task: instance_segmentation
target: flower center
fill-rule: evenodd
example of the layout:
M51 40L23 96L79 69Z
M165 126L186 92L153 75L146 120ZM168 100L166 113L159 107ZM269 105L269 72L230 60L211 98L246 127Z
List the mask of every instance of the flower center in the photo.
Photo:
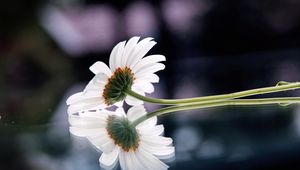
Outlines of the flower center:
M138 148L139 144L139 137L137 132L134 126L132 126L128 119L124 117L110 116L109 116L107 120L107 124L106 128L109 135L112 138L116 145L120 146L124 151L136 150Z
M123 68L117 68L113 74L108 80L108 83L106 84L102 95L104 96L105 102L107 105L111 105L119 101L121 101L125 99L126 95L125 91L129 89L131 89L131 87L135 78L134 79L134 74L133 74L131 69L127 67Z

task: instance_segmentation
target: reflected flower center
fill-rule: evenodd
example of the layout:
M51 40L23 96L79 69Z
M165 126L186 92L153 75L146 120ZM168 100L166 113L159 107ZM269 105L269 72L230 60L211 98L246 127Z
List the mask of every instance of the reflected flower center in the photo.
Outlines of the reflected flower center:
M137 132L134 126L131 125L130 121L126 118L125 117L109 116L107 120L107 124L106 128L109 135L116 145L120 146L123 150L128 152L132 150L134 150L133 151L137 149L139 145L139 137Z

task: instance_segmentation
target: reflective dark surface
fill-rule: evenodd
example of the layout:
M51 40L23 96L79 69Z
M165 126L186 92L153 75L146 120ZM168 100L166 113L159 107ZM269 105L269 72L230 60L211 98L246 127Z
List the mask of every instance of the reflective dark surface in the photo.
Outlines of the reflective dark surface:
M69 133L65 101L68 96L83 89L93 75L87 68L97 60L108 62L110 50L119 41L127 39L134 35L139 35L143 37L152 36L158 43L149 54L164 54L167 58L165 70L158 73L161 82L155 85L155 91L151 96L162 98L180 98L227 93L266 86L273 86L279 81L299 81L300 73L299 2L290 0L262 1L212 1L200 0L128 1L112 2L79 1L22 2L13 1L1 2L0 19L1 24L0 36L0 170L65 170L100 169L98 159L100 155L86 140L71 137ZM218 169L300 169L300 106L281 106L273 105L256 107L223 107L174 113L159 118L159 122L165 125L165 135L173 138L176 149L176 159L169 163L171 169ZM297 90L258 97L288 96L300 96L300 90ZM147 111L156 110L156 105L146 104Z

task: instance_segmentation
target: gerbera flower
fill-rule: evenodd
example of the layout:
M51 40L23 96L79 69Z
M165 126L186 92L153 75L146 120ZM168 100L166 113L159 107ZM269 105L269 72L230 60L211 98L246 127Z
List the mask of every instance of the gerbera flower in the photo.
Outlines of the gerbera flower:
M163 125L156 125L157 121L157 116L148 119L139 124L135 128L132 124L133 121L147 113L142 105L132 107L127 111L127 116L121 108L114 112L105 110L99 110L94 112L89 111L75 115L69 115L69 121L71 125L70 130L71 133L76 136L85 137L98 149L103 152L99 160L101 166L107 169L114 167L119 160L122 169L127 169L129 170L134 169L139 170L141 169L154 170L168 169L168 166L159 159L167 159L174 156L174 147L172 146L172 139L162 136L164 129Z
M150 38L146 38L138 42L140 37L132 37L127 43L124 41L117 44L113 49L110 55L109 63L109 67L104 63L99 61L93 64L90 69L95 75L95 76L86 87L83 92L76 93L68 98L67 103L69 105L68 112L73 113L89 109L99 109L108 107L112 105L122 106L124 99L128 105L139 105L143 103L142 101L126 95L125 91L129 89L143 95L146 93L152 93L154 90L152 83L156 83L159 81L159 77L154 73L165 68L165 65L158 62L165 61L165 56L161 55L152 55L144 57L149 50L157 43Z

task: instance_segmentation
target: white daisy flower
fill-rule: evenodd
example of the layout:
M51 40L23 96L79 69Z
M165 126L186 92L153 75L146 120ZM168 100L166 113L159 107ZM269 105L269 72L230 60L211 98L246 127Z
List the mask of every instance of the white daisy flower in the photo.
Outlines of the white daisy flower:
M121 108L114 112L105 110L95 111L96 112L89 111L75 115L69 115L70 129L71 134L81 137L85 137L98 149L103 152L99 160L102 168L109 169L113 168L119 160L122 169L131 170L138 170L142 169L149 170L154 170L168 169L168 166L159 159L169 159L174 156L174 148L172 145L172 139L162 136L164 129L163 125L156 125L157 121L157 116L153 117L146 120L134 127L131 123L138 118L146 114L144 107L140 105L131 107L127 112L127 116Z
M152 38L146 38L140 41L139 42L140 37L132 37L127 43L124 41L117 44L113 49L110 55L109 63L109 67L104 63L100 61L93 64L89 69L96 75L89 83L83 91L70 96L67 100L67 104L70 105L68 109L68 113L74 113L89 109L99 109L108 107L112 105L122 106L124 99L128 105L141 105L143 102L125 94L126 89L132 90L142 95L154 92L154 88L152 83L156 83L159 81L159 77L154 73L165 68L165 64L159 63L166 60L165 56L161 55L151 55L144 57L146 54L156 43Z

